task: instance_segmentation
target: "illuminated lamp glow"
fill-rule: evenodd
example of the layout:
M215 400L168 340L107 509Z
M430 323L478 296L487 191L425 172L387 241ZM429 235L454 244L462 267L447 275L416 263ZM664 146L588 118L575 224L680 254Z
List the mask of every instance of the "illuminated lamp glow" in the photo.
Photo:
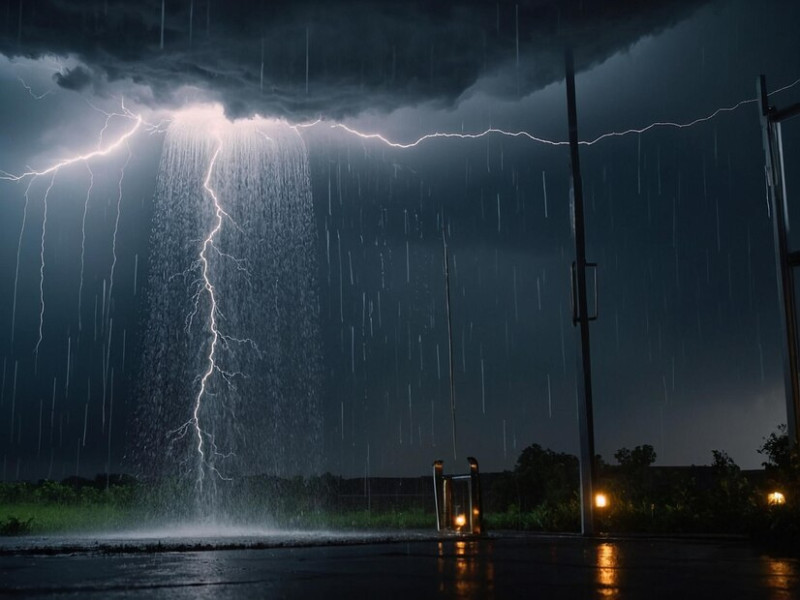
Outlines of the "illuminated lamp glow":
M782 505L786 503L786 499L783 493L779 491L774 491L769 493L767 497L768 504L772 506L778 505Z

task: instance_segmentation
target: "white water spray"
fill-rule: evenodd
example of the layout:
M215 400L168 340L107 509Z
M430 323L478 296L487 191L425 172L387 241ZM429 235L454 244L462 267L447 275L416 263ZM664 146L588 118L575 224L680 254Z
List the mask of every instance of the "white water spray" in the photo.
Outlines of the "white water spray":
M138 423L144 426L140 463L160 474L176 474L194 487L194 517L217 518L225 514L227 481L251 473L289 474L318 472L321 464L321 412L319 402L319 347L317 321L315 238L306 147L296 130L285 123L260 119L229 122L218 108L204 108L178 114L167 132L156 192L149 292L150 320L144 346L144 395L148 398Z

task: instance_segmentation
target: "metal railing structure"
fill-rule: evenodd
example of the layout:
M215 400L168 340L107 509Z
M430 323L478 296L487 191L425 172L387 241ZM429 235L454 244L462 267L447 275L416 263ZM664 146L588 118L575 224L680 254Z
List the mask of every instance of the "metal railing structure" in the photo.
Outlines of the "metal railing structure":
M433 464L433 479L437 526L438 531L444 533L455 533L481 535L483 531L482 516L483 516L478 463L474 457L467 457L470 469L469 473L458 475L443 475L443 460L436 460Z

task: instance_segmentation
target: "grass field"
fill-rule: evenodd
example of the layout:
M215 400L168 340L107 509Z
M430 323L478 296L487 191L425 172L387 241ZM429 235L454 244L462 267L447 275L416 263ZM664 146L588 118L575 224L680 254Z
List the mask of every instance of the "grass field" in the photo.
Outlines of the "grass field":
M90 505L82 504L65 505L61 504L21 503L17 504L0 504L0 535L71 533L116 530L135 526L142 512L134 509L125 509L112 505L94 504Z

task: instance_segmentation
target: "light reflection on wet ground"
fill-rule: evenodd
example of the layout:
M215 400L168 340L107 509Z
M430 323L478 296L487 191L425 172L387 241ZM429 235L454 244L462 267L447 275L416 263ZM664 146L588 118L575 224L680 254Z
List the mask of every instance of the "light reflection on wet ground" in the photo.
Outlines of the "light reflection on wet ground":
M607 598L617 598L618 594L617 575L619 566L618 563L618 546L612 543L602 543L597 546L597 579L598 589L602 597Z
M784 599L800 597L800 570L797 558L766 555L741 541L634 538L584 539L576 536L494 535L480 539L438 539L429 532L350 534L331 532L260 532L260 536L229 531L229 536L165 537L143 535L137 539L114 537L84 541L83 545L51 538L48 555L46 540L30 541L12 550L7 539L0 543L0 596L11 594L22 597L173 598L261 598L265 597L342 598L541 598L723 598Z
M494 546L481 541L467 540L459 540L449 542L437 541L437 554L438 592L441 597L453 597L466 598L477 597L489 599L495 598L494 589L494 573L493 552Z
M769 556L763 556L762 561L764 566L766 586L771 592L770 598L777 600L786 600L793 599L798 597L798 560L782 558L776 558Z

